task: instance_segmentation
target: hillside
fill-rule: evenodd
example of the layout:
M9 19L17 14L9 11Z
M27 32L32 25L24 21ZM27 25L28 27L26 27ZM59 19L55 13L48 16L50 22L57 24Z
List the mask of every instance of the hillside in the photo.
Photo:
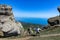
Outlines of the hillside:
M48 34L53 34L60 33L60 27L56 26L58 27L54 27L50 26L52 27L48 27L48 29L43 29L45 30L41 31L41 35ZM44 25L36 24L28 23L19 21L22 23L22 24L25 30L28 28L33 26L34 27L40 26L38 27L43 28Z
M33 37L27 40L60 40L60 27L58 27L53 29L52 28L48 29L46 29L43 31L41 31L40 36Z
M24 28L26 29L33 26L34 27L40 26L38 27L42 28L42 25L38 24L27 23L25 22L21 22Z
M60 33L60 27L56 26L58 27L51 27L53 26L49 27L51 28L45 29L42 31L41 31L40 35L49 34L56 34ZM29 23L21 22L24 28L26 29L32 26L35 27L40 26L38 27L42 28L44 27L41 27L45 25L35 24Z
M46 37L41 37L37 36L39 37L34 37L27 40L60 40L60 36L56 36Z
M60 33L60 27L53 27L46 29L43 31L41 31L42 36L44 34L55 34Z

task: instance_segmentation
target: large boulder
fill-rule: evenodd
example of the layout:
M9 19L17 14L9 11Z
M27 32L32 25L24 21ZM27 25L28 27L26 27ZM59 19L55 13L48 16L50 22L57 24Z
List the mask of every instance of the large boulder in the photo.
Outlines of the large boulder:
M48 23L52 26L60 24L60 16L55 16L57 17L53 17L48 19Z
M20 22L16 22L14 18L14 16L12 12L12 7L8 5L0 5L0 30L3 34L5 36L10 36L18 34L16 35L21 34L23 34L24 30L24 29L21 23Z

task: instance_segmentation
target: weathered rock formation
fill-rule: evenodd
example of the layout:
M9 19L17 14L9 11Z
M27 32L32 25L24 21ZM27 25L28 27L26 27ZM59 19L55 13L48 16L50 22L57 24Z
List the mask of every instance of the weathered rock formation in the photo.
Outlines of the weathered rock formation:
M23 30L23 25L22 27L21 23L15 21L14 16L12 11L12 7L8 5L0 5L0 31L2 31L5 37L6 36L11 35L9 36L19 34L23 34L24 28Z
M60 24L60 16L55 16L57 17L53 17L48 19L48 23L52 26Z

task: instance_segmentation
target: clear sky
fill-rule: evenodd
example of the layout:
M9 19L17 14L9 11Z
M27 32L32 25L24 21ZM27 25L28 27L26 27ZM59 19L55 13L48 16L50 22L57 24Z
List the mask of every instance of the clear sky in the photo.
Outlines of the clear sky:
M11 5L13 8L13 12L15 17L28 17L41 18L47 18L55 16L57 16L59 12L57 11L57 7L60 6L60 0L0 0L0 4L4 4Z

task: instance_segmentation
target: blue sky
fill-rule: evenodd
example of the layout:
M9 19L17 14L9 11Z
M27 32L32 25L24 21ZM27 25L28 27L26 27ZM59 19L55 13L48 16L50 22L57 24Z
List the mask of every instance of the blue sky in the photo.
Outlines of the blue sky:
M57 7L60 6L60 0L0 0L0 4L4 4L11 5L13 9L14 16L17 17L23 17L27 18L27 17L40 18L47 18L56 16L60 13L57 11Z

